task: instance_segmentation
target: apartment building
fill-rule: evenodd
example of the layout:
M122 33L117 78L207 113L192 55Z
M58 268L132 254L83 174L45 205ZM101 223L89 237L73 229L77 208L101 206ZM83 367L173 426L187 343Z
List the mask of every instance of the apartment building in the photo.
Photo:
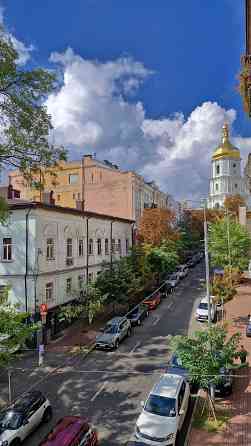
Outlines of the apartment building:
M20 200L9 200L10 211L9 220L4 224L0 225L0 256L0 292L8 288L9 301L13 304L18 304L21 310L30 312L35 316L39 311L39 306L45 302L49 308L48 323L54 326L60 306L75 300L79 298L85 287L86 283L94 280L102 269L104 261L108 266L123 256L127 255L132 244L132 227L133 221L89 212L82 212L76 209L53 206L42 203L25 202Z
M110 215L117 217L135 220L137 225L143 213L144 208L153 207L166 208L168 204L168 195L160 190L154 182L146 182L143 177L132 171L122 171L114 164L108 161L99 161L91 155L85 155L81 161L60 162L58 167L54 169L54 175L43 173L45 179L43 192L39 192L36 188L29 185L27 183L18 171L11 172L9 177L12 187L21 191L21 198L36 201L46 201L48 195L53 193L53 198L57 206L62 206L81 209L88 211Z

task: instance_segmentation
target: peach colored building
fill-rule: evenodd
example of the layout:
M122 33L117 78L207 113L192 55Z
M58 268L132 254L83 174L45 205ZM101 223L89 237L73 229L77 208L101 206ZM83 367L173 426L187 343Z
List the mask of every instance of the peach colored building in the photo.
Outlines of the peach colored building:
M53 169L56 175L44 174L44 190L41 192L27 183L18 171L10 172L10 182L14 188L21 190L21 198L37 201L48 201L48 197L53 195L56 205L81 209L88 211L134 220L138 223L143 213L144 208L154 207L165 208L168 206L168 195L160 190L154 182L146 183L143 177L132 171L122 171L114 164L108 161L99 161L91 155L85 155L81 161L60 162L59 167Z

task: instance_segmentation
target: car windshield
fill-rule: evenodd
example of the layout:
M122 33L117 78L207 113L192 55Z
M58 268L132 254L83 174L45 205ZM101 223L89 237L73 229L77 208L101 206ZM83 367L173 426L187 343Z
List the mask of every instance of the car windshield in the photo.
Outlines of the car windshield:
M137 309L132 310L130 314L127 316L130 318L136 317L137 316L139 312L139 308L135 308Z
M148 399L144 408L144 410L150 413L161 416L169 417L173 417L176 415L175 406L175 399L161 396L152 394L154 395L150 395Z
M199 309L208 310L208 303L204 302L201 302L199 305Z
M175 367L182 367L182 362L180 358L176 355L173 355L171 359L171 365Z
M2 412L0 415L0 428L3 429L15 430L16 429L20 426L22 418L21 414L17 412L11 411L5 411L7 412Z
M116 325L110 325L106 327L104 331L104 333L110 334L114 334L118 332L118 326Z

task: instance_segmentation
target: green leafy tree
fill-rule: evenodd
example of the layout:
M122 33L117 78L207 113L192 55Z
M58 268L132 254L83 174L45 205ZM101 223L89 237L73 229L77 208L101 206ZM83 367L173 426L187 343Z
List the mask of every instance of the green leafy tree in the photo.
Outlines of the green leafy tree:
M32 168L45 168L51 165L60 159L65 159L65 151L62 147L58 147L49 142L49 135L52 128L51 119L44 104L47 97L56 87L55 76L52 72L38 68L31 70L24 70L17 65L18 55L11 42L6 36L2 29L0 32L0 104L1 126L0 157L0 170L11 167L18 168L25 175L27 179L32 180Z
M209 229L209 250L211 257L211 265L224 268L231 265L232 268L237 268L241 271L243 271L248 267L248 263L250 244L250 237L246 228L228 217L222 219L210 224Z
M38 328L38 324L27 324L26 322L29 314L19 311L17 306L13 306L8 304L7 297L8 290L6 287L6 292L1 294L0 301L0 337L1 341L0 358L0 367L8 365L14 357L15 347L19 346L21 347L32 335Z
M208 390L212 384L217 384L220 379L220 368L224 366L229 368L233 363L235 358L236 358L240 341L240 334L236 333L229 337L225 327L213 326L209 328L195 332L193 336L174 336L170 342L171 350L176 352L184 367L188 370L191 381L195 383L200 387Z
M175 242L171 241L169 242L167 241L159 247L152 247L146 256L146 262L151 272L155 273L155 274L159 280L161 273L170 273L174 271L177 266L179 262L179 258L177 253L175 249Z

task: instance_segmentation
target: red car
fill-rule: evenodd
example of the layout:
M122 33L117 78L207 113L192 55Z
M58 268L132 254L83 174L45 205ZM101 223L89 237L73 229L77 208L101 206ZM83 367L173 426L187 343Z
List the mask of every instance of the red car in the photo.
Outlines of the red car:
M58 421L58 422L54 428L40 444L39 446L97 446L98 444L97 432L93 429L84 417L74 416L66 416Z
M160 292L158 291L159 292L155 292L152 296L150 293L150 297L146 297L146 299L142 302L148 306L149 310L153 310L157 308L161 301Z

